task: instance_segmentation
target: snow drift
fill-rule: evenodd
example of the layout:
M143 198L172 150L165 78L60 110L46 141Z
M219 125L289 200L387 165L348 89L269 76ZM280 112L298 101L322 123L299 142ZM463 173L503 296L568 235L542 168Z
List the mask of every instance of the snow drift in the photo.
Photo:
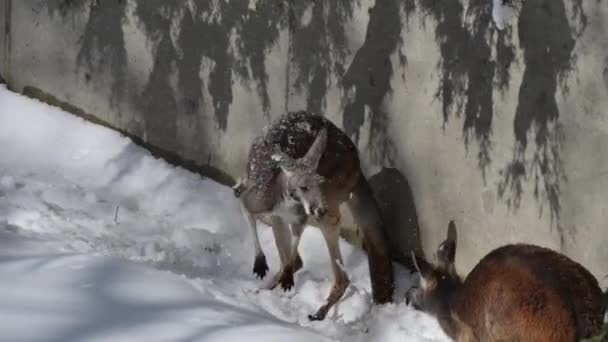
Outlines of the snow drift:
M406 306L402 296L410 280L409 273L397 267L398 288L394 305L372 306L366 256L359 250L341 241L345 265L352 282L344 297L322 322L309 322L307 316L322 303L331 285L331 275L326 248L319 230L311 227L304 232L300 248L305 267L295 276L295 289L290 292L258 290L263 283L252 275L253 250L249 233L230 189L157 159L116 132L90 123L55 108L11 92L2 87L0 91L0 258L0 340L13 341L157 340L165 341L283 341L287 339L295 341L448 341L435 320ZM261 225L260 238L272 272L278 271L278 257L270 229Z

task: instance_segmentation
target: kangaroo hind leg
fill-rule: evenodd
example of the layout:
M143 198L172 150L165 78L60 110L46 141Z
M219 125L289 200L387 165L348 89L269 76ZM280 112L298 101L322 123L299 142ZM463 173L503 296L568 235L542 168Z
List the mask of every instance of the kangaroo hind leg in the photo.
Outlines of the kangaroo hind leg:
M292 223L290 225L292 233L291 248L291 252L288 259L287 263L283 269L282 273L279 280L282 288L287 291L291 289L294 285L294 275L298 270L302 268L303 264L302 260L299 254L298 249L299 244L305 225L298 223Z
M334 282L325 304L320 307L315 314L308 316L311 321L322 320L325 318L328 312L343 296L349 284L349 280L342 268L343 263L341 253L339 247L339 215L338 219L333 222L329 222L323 225L322 232L326 242L329 254L332 270L334 277Z
M272 229L281 264L281 268L279 272L276 273L271 281L267 284L266 288L270 290L274 289L280 282L283 272L289 262L291 254L292 242L292 235L287 225L284 220L279 217L273 217L272 222Z
M269 269L266 260L266 258L261 247L258 234L256 218L246 209L244 205L241 200L240 206L241 212L251 230L253 240L254 244L255 254L253 272L258 278L263 279L266 275Z
M372 296L375 303L380 304L391 302L394 294L394 277L389 245L385 233L385 229L378 206L370 186L366 179L361 175L347 203L347 204L354 218L356 224L363 234L363 244L368 256L370 277L372 292Z

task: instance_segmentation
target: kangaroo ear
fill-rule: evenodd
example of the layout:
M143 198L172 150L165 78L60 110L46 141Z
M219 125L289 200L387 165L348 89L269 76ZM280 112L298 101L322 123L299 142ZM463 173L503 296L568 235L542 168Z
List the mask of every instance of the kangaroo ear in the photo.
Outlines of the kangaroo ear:
M438 266L447 269L452 270L454 265L455 260L456 246L456 238L457 240L456 227L453 220L449 223L447 236L446 240L441 243L438 247L437 252Z
M304 165L312 166L316 169L321 158L325 150L327 142L327 128L322 128L318 133L313 143L307 152L305 156L301 159Z
M437 252L437 256L439 267L448 269L450 265L453 265L455 260L456 242L455 240L447 239L441 243L438 247Z

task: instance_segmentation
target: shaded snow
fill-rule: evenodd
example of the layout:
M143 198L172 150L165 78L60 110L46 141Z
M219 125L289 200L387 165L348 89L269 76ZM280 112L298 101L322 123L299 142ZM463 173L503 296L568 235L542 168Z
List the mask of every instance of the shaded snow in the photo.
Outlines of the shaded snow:
M295 325L282 322L267 313L241 308L215 300L202 294L187 281L169 273L156 271L142 265L125 262L121 259L59 252L50 247L48 241L27 240L20 236L4 231L0 233L0 320L2 324L0 335L3 341L42 341L53 342L93 340L124 341L237 341L239 336L248 336L247 341L284 341L286 337L298 342L330 340Z
M397 268L398 287L395 305L372 306L367 261L362 252L341 241L345 265L352 282L344 297L322 322L309 322L307 316L321 305L331 286L331 274L326 248L320 232L312 227L305 231L300 246L304 267L295 277L295 288L292 292L258 290L264 283L252 275L253 253L250 232L240 214L232 190L156 159L116 132L91 124L57 109L10 92L3 87L0 91L0 258L0 341L81 341L85 340L128 341L286 341L448 341L435 320L406 306L402 296L410 278L406 271ZM272 273L278 270L278 257L270 228L261 225L260 239Z

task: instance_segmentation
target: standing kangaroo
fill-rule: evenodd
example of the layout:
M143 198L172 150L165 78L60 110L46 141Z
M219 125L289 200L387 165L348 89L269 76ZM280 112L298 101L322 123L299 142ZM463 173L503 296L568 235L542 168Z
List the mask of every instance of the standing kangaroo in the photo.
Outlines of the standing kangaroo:
M373 299L377 304L392 301L393 287L393 271L378 207L370 187L362 173L357 150L354 144L339 128L322 116L301 111L287 113L277 120L265 133L254 140L250 150L245 179L234 186L235 196L240 198L241 210L252 232L256 256L253 271L259 277L263 279L269 269L258 238L256 221L259 220L271 226L281 261L281 269L268 284L267 289L274 289L279 283L286 292L294 286L293 276L303 265L297 248L306 222L317 225L321 230L328 248L334 279L334 283L326 302L314 315L309 315L310 320L323 320L329 310L343 295L350 281L342 268L342 258L339 246L340 218L339 206L343 203L347 203L359 228L363 234L363 244L368 256Z
M603 295L594 276L581 265L563 255L546 248L525 244L510 244L493 250L478 263L462 283L454 268L456 240L450 237L438 246L437 254L438 266L433 266L421 259L413 258L420 275L420 287L410 289L407 294L407 300L412 302L415 308L429 313L437 318L443 330L455 341L524 341L547 342L576 341L594 336L600 332L606 307ZM452 221L449 229L456 229Z

